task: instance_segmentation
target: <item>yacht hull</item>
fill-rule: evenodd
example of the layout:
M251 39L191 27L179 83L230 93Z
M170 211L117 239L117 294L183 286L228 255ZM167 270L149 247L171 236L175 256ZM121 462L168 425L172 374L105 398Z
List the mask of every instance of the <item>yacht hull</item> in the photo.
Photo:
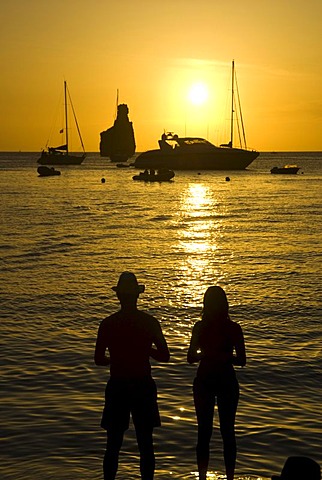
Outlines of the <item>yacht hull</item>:
M241 149L218 147L212 146L213 148L203 151L180 151L180 148L169 151L155 150L150 150L139 155L133 165L137 168L157 169L164 168L175 170L245 170L258 156L260 152Z

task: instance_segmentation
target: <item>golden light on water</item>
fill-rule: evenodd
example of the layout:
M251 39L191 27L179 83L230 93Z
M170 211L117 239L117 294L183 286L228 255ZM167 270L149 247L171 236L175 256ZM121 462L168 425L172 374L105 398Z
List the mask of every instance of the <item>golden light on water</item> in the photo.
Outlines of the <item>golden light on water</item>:
M203 184L191 184L184 199L184 205L183 209L186 213L186 218L188 221L187 227L183 232L182 245L186 253L205 253L209 250L217 249L215 245L210 241L213 229L217 226L213 223L213 218L209 219L209 209L213 201L210 194L208 187ZM197 262L202 261L202 257L199 257Z
M195 215L203 208L206 210L210 206L213 201L210 194L209 187L201 183L194 183L189 185L189 189L185 192L184 203L188 214Z
M214 253L218 248L218 240L221 236L219 203L215 193L207 184L201 183L191 183L182 195L182 206L181 210L184 214L181 220L182 223L181 236L177 247L184 253L181 267L183 275L185 279L185 288L192 292L200 292L200 279L209 268L209 257L214 255ZM212 270L209 274L211 277L215 274L219 279L222 275L220 266L218 273ZM197 300L193 299L193 304Z

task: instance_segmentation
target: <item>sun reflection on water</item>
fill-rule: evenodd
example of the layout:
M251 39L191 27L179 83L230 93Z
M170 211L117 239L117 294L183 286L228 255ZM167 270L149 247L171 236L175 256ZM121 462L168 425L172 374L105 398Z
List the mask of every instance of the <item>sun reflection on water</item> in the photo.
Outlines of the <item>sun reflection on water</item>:
M187 313L182 320L171 324L171 331L177 337L181 338L181 343L185 350L190 340L191 327L200 316L202 305L202 298L205 290L209 285L222 282L227 274L225 266L225 257L222 250L226 211L226 207L218 190L213 188L212 184L199 181L189 183L182 192L176 220L177 234L176 242L174 247L178 255L178 259L176 264L175 287L171 292L173 302L181 307Z
M186 227L182 232L182 237L180 243L180 247L187 253L197 254L215 250L217 246L215 239L218 224L216 221L216 200L213 196L210 188L200 182L199 184L190 184L188 190L184 193L182 201L182 210L184 214L183 220Z
M222 207L214 191L207 185L203 183L191 183L183 193L181 211L183 212L181 220L182 226L180 237L177 247L182 251L184 260L181 267L186 277L186 281L191 288L200 287L200 281L209 269L210 261L214 256L218 249L218 242L222 235ZM218 256L219 265L220 260Z
M208 209L213 203L214 199L211 192L209 187L202 183L191 183L186 191L183 192L183 203L187 212L191 215L195 215L204 212L205 215L207 215Z

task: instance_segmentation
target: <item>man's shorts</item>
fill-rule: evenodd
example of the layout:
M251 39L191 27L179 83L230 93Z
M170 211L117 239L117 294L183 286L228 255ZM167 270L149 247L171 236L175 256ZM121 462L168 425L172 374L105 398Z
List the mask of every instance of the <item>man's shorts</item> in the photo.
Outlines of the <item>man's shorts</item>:
M123 432L129 428L130 413L132 415L132 419L135 427L150 429L161 425L160 417L157 402L157 390L156 385L151 376L143 379L129 380L112 378L108 381L105 392L105 406L103 412L101 423L101 427L110 432L112 431Z

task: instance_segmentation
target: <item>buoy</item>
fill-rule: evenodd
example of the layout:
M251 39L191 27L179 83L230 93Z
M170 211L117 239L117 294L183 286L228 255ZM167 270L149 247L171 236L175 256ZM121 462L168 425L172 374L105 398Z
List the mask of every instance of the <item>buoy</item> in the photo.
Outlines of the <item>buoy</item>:
M227 176L225 180L228 181L230 181L230 177Z

